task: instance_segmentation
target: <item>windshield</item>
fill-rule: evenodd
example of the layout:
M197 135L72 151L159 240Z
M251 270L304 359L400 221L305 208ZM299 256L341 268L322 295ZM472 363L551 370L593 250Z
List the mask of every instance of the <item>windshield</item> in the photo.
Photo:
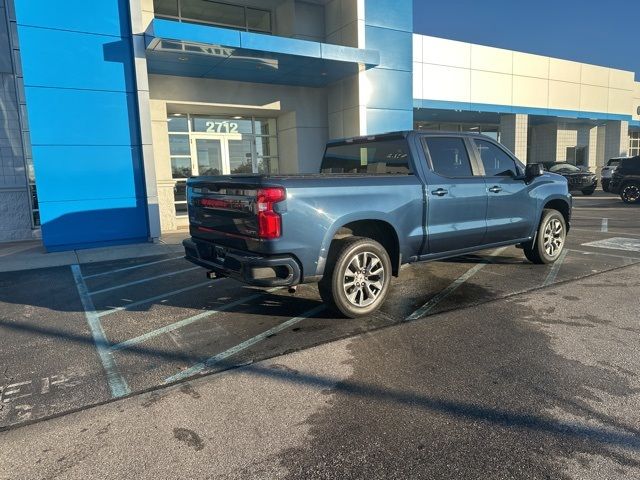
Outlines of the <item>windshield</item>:
M321 173L343 173L347 174L356 173L379 174L412 174L407 142L403 139L397 140L384 140L355 143L350 143L328 146L321 167Z
M612 159L608 162L607 166L616 167L618 166L621 160L619 159Z
M567 163L559 163L548 166L548 171L554 173L579 173L583 171L575 166L571 164Z

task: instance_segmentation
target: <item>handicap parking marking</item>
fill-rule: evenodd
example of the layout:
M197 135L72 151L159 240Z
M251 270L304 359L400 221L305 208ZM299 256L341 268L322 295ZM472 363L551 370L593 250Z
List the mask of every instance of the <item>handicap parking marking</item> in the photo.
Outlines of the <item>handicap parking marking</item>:
M84 280L110 275L123 272L142 268L167 262L183 259L186 258L183 256L174 257L135 265L116 269L89 275L83 275Z
M109 287L94 291L88 292L91 296L102 294L116 290L145 283L151 282L158 279L164 278L181 274L203 268L198 266L188 268L153 276L130 282Z
M109 387L113 398L116 398L128 395L131 391L125 379L118 370L116 362L110 349L110 345L100 321L85 282L82 276L80 266L76 264L70 266L77 289L96 348L106 374Z
M581 244L583 246L626 251L633 252L640 252L640 239L620 237L613 237L611 238L594 241Z
M182 380L207 371L228 358L261 342L274 335L292 326L321 312L326 308L323 303L307 311L296 317L290 319L243 342L231 348L213 356L202 362L200 362L176 374L165 379L162 383L167 384Z

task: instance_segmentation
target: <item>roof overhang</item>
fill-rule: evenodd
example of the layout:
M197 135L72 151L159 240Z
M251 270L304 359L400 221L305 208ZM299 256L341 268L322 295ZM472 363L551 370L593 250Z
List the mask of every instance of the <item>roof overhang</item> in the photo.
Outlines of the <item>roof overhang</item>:
M354 75L361 71L377 66L380 60L378 51L362 49L289 38L161 19L153 19L151 33L146 35L146 55L149 74L159 74L299 86L321 87Z

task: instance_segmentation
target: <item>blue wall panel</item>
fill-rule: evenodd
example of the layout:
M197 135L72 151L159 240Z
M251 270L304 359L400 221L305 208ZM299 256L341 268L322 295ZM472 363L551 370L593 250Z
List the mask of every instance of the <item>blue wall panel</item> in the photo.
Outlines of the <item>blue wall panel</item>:
M20 26L19 30L20 48L25 51L39 51L40 61L24 63L23 72L30 85L42 85L52 87L124 91L135 92L135 86L130 39L57 30ZM82 68L78 68L78 59L82 58Z
M33 87L27 86L25 90L29 112L32 145L140 145L137 124L136 98L133 94L122 92Z
M14 0L17 20L20 25L38 26L46 28L118 36L130 36L128 1L124 0Z
M38 176L43 180L39 182L38 194L49 202L74 201L82 201L94 199L98 196L103 199L115 198L140 197L144 194L139 190L143 173L141 166L140 151L137 147L119 146L34 146L33 155L40 159L38 166ZM83 158L87 160L83 162L74 161ZM68 172L73 167L73 173ZM83 178L79 183L78 178Z
M67 0L60 2L45 0L15 0L25 88L44 246L50 251L133 242L148 239L148 225L144 174L141 156L139 117L134 74L128 0Z
M380 65L366 73L370 91L369 99L367 103L367 133L374 134L398 130L407 130L413 128L413 75L412 68L413 46L413 0L365 0L365 48L378 50L380 54Z

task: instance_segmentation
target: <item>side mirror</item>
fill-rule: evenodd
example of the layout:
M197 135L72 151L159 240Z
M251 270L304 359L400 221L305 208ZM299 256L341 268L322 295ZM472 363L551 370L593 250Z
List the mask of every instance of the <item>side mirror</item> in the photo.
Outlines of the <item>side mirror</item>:
M539 163L532 163L526 165L525 170L525 180L527 183L530 182L537 177L541 176L544 172L543 165Z

